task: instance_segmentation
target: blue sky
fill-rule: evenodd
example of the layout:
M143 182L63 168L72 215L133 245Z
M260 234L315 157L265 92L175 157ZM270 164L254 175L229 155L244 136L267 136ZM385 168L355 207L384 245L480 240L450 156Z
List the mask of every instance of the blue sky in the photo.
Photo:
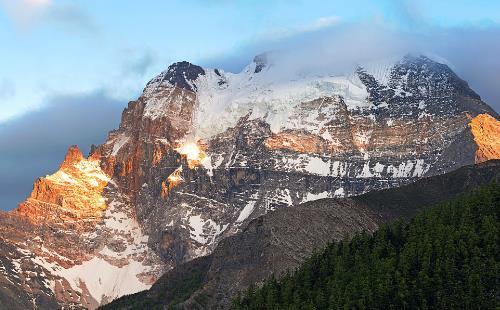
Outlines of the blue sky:
M415 53L424 52L441 57L482 96L487 103L500 111L500 59L500 0L330 0L326 1L308 0L185 0L181 1L71 0L0 0L0 209L11 210L28 195L36 178L54 172L62 160L69 145L76 144L86 153L92 144L103 143L108 131L118 126L121 111L129 101L137 98L147 81L174 61L185 60L201 65L237 71L250 62L254 55L270 49L305 49L297 55L317 61L336 59L354 58L379 53L386 47Z
M353 1L276 0L272 1L189 0L185 1L41 0L0 0L0 38L2 45L0 52L0 123L44 106L51 96L94 92L105 90L110 97L125 101L137 96L146 81L174 61L183 59L202 64L207 60L237 52L246 46L267 40L275 40L301 32L314 31L322 27L328 27L337 22L356 22L370 20L380 20L402 29L413 27L415 19L428 25L443 27L486 27L500 22L500 1L490 0L463 1L458 0L384 1L363 0Z

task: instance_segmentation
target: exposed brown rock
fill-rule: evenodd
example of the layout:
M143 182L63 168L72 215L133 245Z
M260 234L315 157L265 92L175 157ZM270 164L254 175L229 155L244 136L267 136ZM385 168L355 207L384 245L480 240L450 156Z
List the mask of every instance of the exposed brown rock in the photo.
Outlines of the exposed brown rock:
M166 200L171 190L176 186L183 182L182 171L182 166L181 166L178 168L172 173L168 176L167 180L164 180L161 185L162 188L161 193L161 197Z
M164 155L171 146L162 141L156 141L154 144L154 149L152 159L152 163L153 167L158 165Z
M75 145L74 145L69 148L67 152L64 160L60 167L60 169L70 167L84 159L84 157L80 149Z
M51 175L36 180L33 190L29 198L25 202L21 203L16 211L19 214L26 217L35 223L51 221L60 222L74 221L80 226L84 225L88 226L90 220L95 222L101 219L102 213L106 208L106 204L102 195L103 190L108 183L109 179L108 175L101 170L99 161L91 158L86 160L77 146L71 146L68 151L64 161L57 172Z
M308 133L280 132L266 139L265 142L266 147L271 150L282 149L288 149L297 152L303 153L307 153L320 154L325 152L328 147L325 142L322 138Z
M478 148L475 155L475 162L478 163L484 162L493 159L500 159L500 121L488 114L483 113L473 118L469 124L476 143Z

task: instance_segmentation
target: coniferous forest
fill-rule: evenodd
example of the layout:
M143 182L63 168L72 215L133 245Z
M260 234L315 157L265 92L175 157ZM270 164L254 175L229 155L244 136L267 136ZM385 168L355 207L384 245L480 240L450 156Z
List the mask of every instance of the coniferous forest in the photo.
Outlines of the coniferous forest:
M233 301L233 309L384 309L494 309L500 307L499 284L500 257L499 234L500 188L499 184L491 184L461 197L425 210L407 223L400 221L382 227L372 235L362 233L355 235L351 240L331 244L307 260L300 268L278 280L271 278L259 287L253 286Z

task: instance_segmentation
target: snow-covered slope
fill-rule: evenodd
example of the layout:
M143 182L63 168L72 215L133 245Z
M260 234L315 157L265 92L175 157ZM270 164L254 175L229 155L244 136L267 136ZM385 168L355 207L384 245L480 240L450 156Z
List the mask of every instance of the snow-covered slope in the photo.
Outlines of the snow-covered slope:
M301 103L324 97L342 96L349 110L365 108L371 104L367 101L368 92L354 71L348 76L323 76L305 75L297 73L291 76L284 76L279 69L265 67L257 73L255 72L257 64L253 62L240 73L236 74L217 69L207 69L193 81L190 82L197 95L197 108L194 115L194 122L192 135L196 138L208 138L221 133L231 127L235 126L239 119L249 114L251 119L263 118L270 124L272 132L278 132L283 129L296 128L301 125L287 123L288 119L297 105ZM146 99L144 116L154 119L167 115L167 106L171 103L172 89L160 102L154 95L159 88L171 86L171 81L158 78L152 83L148 84L144 92ZM175 98L181 102L184 98ZM313 130L318 128L309 128Z

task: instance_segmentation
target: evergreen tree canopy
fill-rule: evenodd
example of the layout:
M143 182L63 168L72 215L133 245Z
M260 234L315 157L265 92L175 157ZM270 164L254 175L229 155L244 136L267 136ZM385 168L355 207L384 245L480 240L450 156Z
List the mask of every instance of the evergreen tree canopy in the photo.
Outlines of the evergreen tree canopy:
M447 309L470 308L493 309L500 306L499 287L500 252L499 238L500 185L491 184L468 194L425 210L407 223L401 221L382 226L372 235L361 233L354 236L351 240L328 245L324 250L315 254L294 272L285 276L279 281L273 277L258 288L252 287L242 296L234 300L233 309L395 309Z

